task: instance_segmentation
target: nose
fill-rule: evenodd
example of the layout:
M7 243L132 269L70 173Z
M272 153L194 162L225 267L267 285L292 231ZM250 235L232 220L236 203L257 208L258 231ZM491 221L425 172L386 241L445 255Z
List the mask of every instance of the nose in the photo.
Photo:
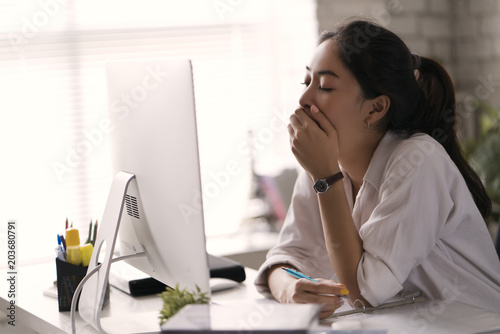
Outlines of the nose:
M302 93L302 94L299 99L299 103L303 108L307 109L311 108L309 107L314 104L313 99L313 95L311 89L311 84L308 84L310 85L306 87Z

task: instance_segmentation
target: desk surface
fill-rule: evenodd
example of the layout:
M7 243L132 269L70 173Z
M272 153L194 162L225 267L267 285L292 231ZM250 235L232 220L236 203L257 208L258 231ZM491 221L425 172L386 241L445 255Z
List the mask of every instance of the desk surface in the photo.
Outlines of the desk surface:
M386 329L389 334L404 333L473 333L495 330L500 331L500 314L487 311L456 302L428 301L417 304L379 311L368 314L351 315L334 320L320 321L320 329ZM45 296L42 292L51 286L56 274L55 261L30 266L18 267L16 322L34 329L40 333L71 333L69 312L58 312L57 298ZM138 333L159 332L158 314L162 306L161 300L158 296L132 297L111 287L109 306L103 312L102 325L110 333L117 332L121 333L128 332ZM211 297L214 302L222 304L238 303L244 301L269 302L261 297L252 285L256 274L255 270L247 269L247 281L236 289L216 293ZM0 314L5 313L10 301L5 283L2 282L0 294ZM98 333L91 326L83 322L78 315L77 328L79 333ZM1 270L0 280L5 282L6 270Z
M44 334L58 334L71 333L70 312L58 312L58 305L57 298L46 296L42 291L51 288L56 277L55 261L40 264L17 267L16 322ZM110 290L110 304L103 310L101 319L104 329L111 333L123 333L127 332L140 333L158 332L160 329L158 316L162 306L161 298L155 295L140 297L132 297L113 287ZM247 269L247 284L243 284L239 287L231 290L217 292L212 295L212 300L217 303L231 303L243 300L249 300L264 299L257 292L253 286L253 280L256 274L255 270ZM7 294L8 290L4 282L7 275L6 270L0 270L1 285L0 298L0 316L5 317L10 300ZM83 321L77 313L77 332L87 334L98 333L95 329Z
M436 333L442 334L473 333L487 332L490 333L500 333L500 314L487 311L483 309L456 302L447 302L439 300L429 300L423 302L401 306L393 308L370 312L366 314L358 314L350 315L334 319L328 319L322 322L322 324L336 330L361 329L369 329L388 330L389 334L403 333L407 334Z

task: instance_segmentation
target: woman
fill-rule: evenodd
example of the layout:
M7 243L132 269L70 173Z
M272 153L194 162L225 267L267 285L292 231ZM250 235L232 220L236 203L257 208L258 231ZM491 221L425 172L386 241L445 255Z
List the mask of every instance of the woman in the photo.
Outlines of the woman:
M412 54L402 40L383 27L364 21L353 21L336 30L323 33L310 63L306 68L305 88L288 127L292 151L304 170L297 179L291 206L277 245L269 252L256 281L259 291L284 303L320 303L325 305L320 317L330 316L344 301L337 296L348 292L350 304L358 298L366 305L377 306L404 290L421 292L430 298L456 300L500 312L500 265L483 218L491 213L491 203L480 180L461 155L455 130L455 99L453 85L446 71L434 60ZM317 278L319 282L291 277L280 267L290 267Z

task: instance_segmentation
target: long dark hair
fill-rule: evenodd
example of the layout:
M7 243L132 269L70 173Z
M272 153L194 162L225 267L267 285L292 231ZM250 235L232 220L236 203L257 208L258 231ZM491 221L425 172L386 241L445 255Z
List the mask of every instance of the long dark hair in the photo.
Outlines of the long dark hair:
M336 30L322 32L318 44L328 40L337 41L340 51L339 56L344 65L351 71L361 86L363 98L372 99L380 95L387 95L391 100L389 110L377 126L382 131L390 130L399 134L409 136L415 133L422 132L431 136L443 146L462 174L478 208L484 218L491 214L491 202L479 177L463 157L457 138L455 116L455 94L452 81L447 72L439 63L432 59L413 55L403 41L394 33L372 22L358 20L347 23Z

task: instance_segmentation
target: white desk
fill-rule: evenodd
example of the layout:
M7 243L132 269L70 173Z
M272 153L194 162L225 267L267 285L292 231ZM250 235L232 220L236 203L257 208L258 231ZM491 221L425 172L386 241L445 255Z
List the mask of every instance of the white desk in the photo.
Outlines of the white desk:
M356 314L334 319L328 319L322 322L323 325L329 325L333 329L339 330L344 329L370 329L387 330L389 334L410 334L435 333L444 334L477 333L495 330L495 333L500 333L500 314L486 311L483 309L456 302L445 303L444 301L432 300L368 313L366 314Z
M412 305L379 311L369 314L352 315L334 320L327 320L320 323L320 329L386 329L389 334L452 333L474 333L496 329L500 332L500 314L485 311L481 309L454 302L448 303L437 301L430 301ZM62 334L71 332L69 312L58 312L57 299L43 295L43 290L51 285L56 276L55 261L30 266L18 267L17 306L16 323L34 329L37 333L49 334L53 333ZM163 305L159 296L131 297L116 289L111 288L110 303L103 312L102 323L106 330L123 333L126 331L136 333L159 332L158 314ZM258 302L266 302L255 290L253 283L256 274L255 270L247 269L247 281L236 289L213 294L212 299L215 303L228 304L252 300ZM2 282L0 294L0 316L5 317L4 313L9 304L6 285ZM77 316L77 325L78 333L98 333L91 326L85 323ZM0 280L5 282L6 270L1 270ZM21 333L15 330L11 333Z
M58 302L56 298L46 296L42 292L51 286L56 277L55 260L47 263L17 267L17 275L16 324L31 328L36 332L46 334L64 334L71 333L70 312L58 312ZM162 302L159 296L132 297L112 287L110 293L110 303L102 312L102 326L110 332L126 333L126 331L135 333L160 331L158 315L162 307ZM253 286L253 280L256 274L255 270L247 269L247 283L235 289L213 293L212 300L217 303L233 303L241 300L264 299L257 292ZM5 282L7 274L5 270L0 270L1 289L0 294L0 311L1 321L5 321L5 314L10 301L7 294L8 290ZM98 333L95 329L86 323L77 314L77 333L90 334ZM0 331L5 334L4 327L8 329L13 326L3 326ZM11 333L22 333L13 329Z

